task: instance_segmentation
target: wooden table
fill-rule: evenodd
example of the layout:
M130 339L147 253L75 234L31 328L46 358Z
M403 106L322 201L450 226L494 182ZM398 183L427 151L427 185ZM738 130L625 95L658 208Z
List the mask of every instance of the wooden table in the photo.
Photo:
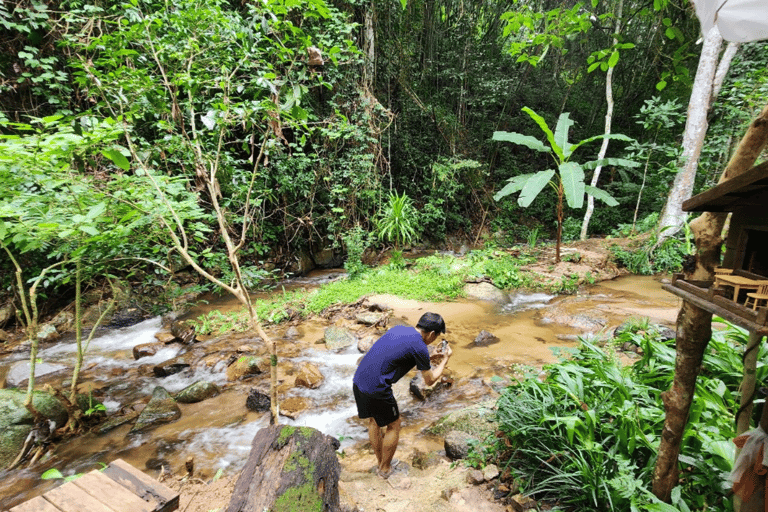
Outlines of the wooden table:
M737 302L739 293L742 289L747 290L757 290L761 285L767 282L736 275L715 275L715 286L722 285L732 286L734 289L733 301Z
M11 509L10 512L169 512L179 509L179 494L161 483L118 458L102 471L94 470Z

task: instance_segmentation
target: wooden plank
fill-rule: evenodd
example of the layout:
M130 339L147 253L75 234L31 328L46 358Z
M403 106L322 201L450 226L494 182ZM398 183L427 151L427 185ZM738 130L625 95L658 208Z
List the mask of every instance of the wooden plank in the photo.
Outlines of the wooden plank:
M116 459L103 472L104 475L110 478L147 502L156 501L154 512L169 512L177 509L179 505L179 494L171 489L120 459Z
M63 512L41 496L38 496L16 506L11 508L9 512Z
M768 177L768 162L764 162L740 175L723 182L683 202L682 210L687 212L696 211L731 211L746 204L745 197L765 188Z
M70 485L72 481L59 487L52 489L44 494L45 499L63 512L113 512L111 508L90 495L75 485Z
M76 486L117 512L153 512L158 502L154 500L149 503L97 470L93 471L78 478L72 481L71 484Z

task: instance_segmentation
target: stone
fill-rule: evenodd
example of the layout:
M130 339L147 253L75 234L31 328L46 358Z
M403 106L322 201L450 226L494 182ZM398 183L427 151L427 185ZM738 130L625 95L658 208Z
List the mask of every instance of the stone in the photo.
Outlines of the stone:
M15 316L16 310L15 306L13 302L9 302L0 307L0 327L2 327L10 321Z
M158 386L154 389L152 397L140 414L129 434L134 434L146 431L161 424L168 423L175 421L181 417L181 411L178 405L174 399L165 388Z
M33 417L24 405L26 398L26 392L12 389L0 389L0 468L6 468L18 455L26 438L33 427ZM67 408L54 396L41 391L34 391L32 405L44 417L55 422L56 428L65 425L68 419Z
M41 325L37 333L37 339L41 342L46 343L54 341L59 338L59 333L54 325L49 323Z
M59 330L64 331L70 328L74 322L74 316L71 312L67 311L61 311L52 319L51 319L50 323Z
M357 348L359 352L363 353L367 353L373 345L378 339L378 337L374 335L368 335L358 341Z
M481 330L477 337L474 340L474 346L483 347L498 343L500 339L491 333L485 330Z
M486 481L490 481L499 476L500 473L498 467L494 464L488 464L483 470L483 476Z
M300 416L305 411L309 408L310 404L309 399L302 397L291 397L281 401L279 405L279 414L294 420Z
M132 352L135 361L142 358L154 356L160 350L165 347L165 343L159 342L151 342L149 343L145 343L134 346Z
M195 326L183 321L174 321L171 325L171 334L176 338L182 341L183 343L188 344L194 343L196 340L196 333Z
M468 297L500 304L505 304L509 302L509 295L492 284L485 282L479 283L467 283L464 287L464 292Z
M328 350L337 350L342 349L357 343L357 337L348 329L342 327L332 326L325 329L324 338L325 343Z
M226 370L227 380L231 382L238 380L246 376L261 374L267 370L267 361L260 357L244 355L235 360Z
M186 352L176 357L158 364L153 367L153 374L157 377L163 377L175 374L185 370L195 364L204 354L202 351L194 351Z
M467 473L466 479L468 483L473 485L477 485L481 484L486 481L485 477L483 472L477 469L470 469Z
M464 432L454 430L449 432L445 438L444 443L446 454L451 460L457 460L466 458L469 452L471 441L478 441L476 438Z
M94 431L99 435L106 433L120 426L133 421L140 415L139 411L130 410L126 413L109 417L107 420L97 426Z
M5 378L5 382L4 386L8 388L16 388L25 387L29 379L30 371L30 362L27 360L14 362L8 370ZM52 377L67 370L67 367L63 365L50 363L44 361L35 363L35 379L40 379L44 377Z
M295 379L295 385L312 389L316 389L321 386L324 381L324 376L316 365L305 361L300 367L297 375Z
M258 412L265 412L270 410L271 401L269 395L254 388L251 389L247 398L246 399L246 407L249 411Z
M444 375L432 386L427 386L425 381L421 372L417 372L415 376L411 380L409 387L409 392L417 398L421 400L426 400L435 395L451 387L454 380Z
M536 509L537 505L536 501L522 494L518 494L510 497L510 503L512 507L515 512L524 512L528 510Z
M300 334L299 330L294 326L291 326L286 329L284 336L285 339L291 340L299 338Z
M411 463L414 468L424 470L437 465L441 462L442 458L437 452L423 452L416 448L412 456Z
M364 312L358 313L355 317L355 321L360 324L371 326L376 324L383 319L385 315L381 313L371 312Z
M165 331L162 331L155 334L155 339L159 342L164 344L168 344L176 340L176 336L169 332Z
M218 395L220 391L219 387L214 383L207 381L198 381L178 392L175 398L178 403L195 403L200 402Z

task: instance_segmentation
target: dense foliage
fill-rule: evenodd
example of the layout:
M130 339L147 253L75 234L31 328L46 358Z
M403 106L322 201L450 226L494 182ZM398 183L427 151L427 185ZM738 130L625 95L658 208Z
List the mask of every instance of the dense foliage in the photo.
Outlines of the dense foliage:
M738 389L742 376L741 355L749 334L732 326L715 334L706 353L689 419L690 427L683 437L680 460L685 466L680 485L673 494L673 506L659 503L649 489L664 417L661 393L669 388L674 374L675 356L674 341L664 341L646 319L622 331L612 342L619 348L626 343L642 348L642 356L630 366L622 363L611 347L600 348L593 342L583 341L578 349L564 353L561 361L544 367L545 379L537 379L535 374L527 375L505 390L497 403L499 427L503 435L494 442L476 447L476 460L493 460L517 479L527 495L555 503L567 510L645 510L654 511L695 510L731 510L731 501L725 499L727 480L735 454L733 417L738 405L738 396L731 391ZM758 365L758 382L768 377L768 366ZM767 354L762 346L760 360Z

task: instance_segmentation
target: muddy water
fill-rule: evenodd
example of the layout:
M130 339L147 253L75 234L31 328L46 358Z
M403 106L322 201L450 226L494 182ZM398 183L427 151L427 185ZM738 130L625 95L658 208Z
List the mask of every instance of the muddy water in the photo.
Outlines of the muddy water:
M630 317L647 317L661 325L674 326L680 300L661 289L660 281L650 277L624 277L585 288L573 296L554 297L546 294L517 294L509 304L499 305L470 300L441 303L427 303L380 295L368 299L393 308L392 323L414 324L425 311L437 311L447 320L447 338L454 352L446 373L455 380L452 388L433 400L420 403L408 393L408 375L394 388L405 420L398 456L405 457L414 450L441 450L443 442L422 433L423 428L450 411L491 398L494 394L487 384L492 376L506 377L520 365L539 366L556 360L551 348L577 345L577 336L593 336L609 332ZM161 326L158 318L108 334L94 340L88 352L84 381L113 413L137 401L145 400L159 384L173 393L202 378L218 383L223 390L219 396L196 404L180 404L182 419L137 436L128 436L129 424L102 435L88 434L56 448L54 457L34 468L0 473L0 508L4 509L48 491L60 482L39 480L42 472L55 466L65 475L87 472L119 457L155 476L161 463L170 467L173 472L183 473L184 461L193 456L199 477L210 478L220 469L225 475L235 475L245 464L255 432L268 424L268 414L248 412L244 404L251 387L265 388L266 379L231 384L226 382L224 361L194 372L157 379L146 369L175 355L175 348L146 360L133 361L132 348L137 344L151 342ZM367 452L358 449L367 439L365 426L356 420L350 382L360 355L354 346L341 353L330 353L319 343L328 324L319 320L310 320L299 325L300 338L290 341L282 338L286 327L278 327L269 334L280 341L279 379L283 382L281 399L300 396L312 406L295 420L281 419L287 424L315 427L342 440L342 450L359 455L341 463L352 464ZM292 388L296 366L306 360L319 366L326 380L318 390ZM67 363L75 354L72 344L62 343L41 351L42 360ZM207 351L225 350L251 341L246 335L236 339L202 341ZM501 341L479 348L472 342L481 330L489 331ZM232 301L214 301L195 313L208 309L226 310L239 308ZM313 286L334 276L324 273L292 286ZM13 361L0 361L0 369Z

